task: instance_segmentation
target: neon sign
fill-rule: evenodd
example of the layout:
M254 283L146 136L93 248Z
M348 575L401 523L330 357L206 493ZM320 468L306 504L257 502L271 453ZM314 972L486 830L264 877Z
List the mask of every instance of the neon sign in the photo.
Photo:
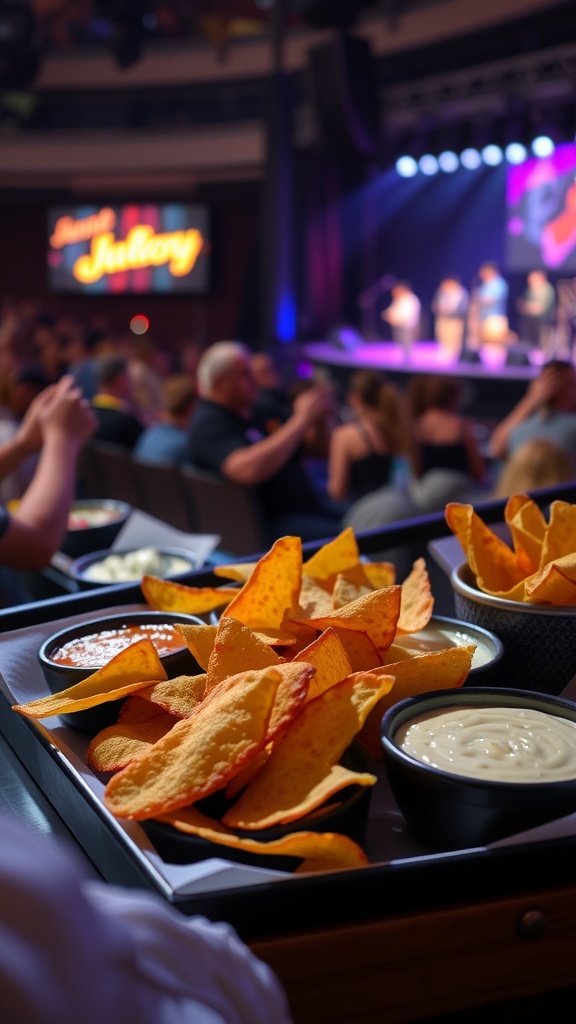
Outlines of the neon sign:
M205 265L209 244L206 208L174 203L110 207L58 208L49 222L49 270L54 279L58 274L58 290L81 290L85 287L96 286L99 291L140 291L205 290L207 274Z

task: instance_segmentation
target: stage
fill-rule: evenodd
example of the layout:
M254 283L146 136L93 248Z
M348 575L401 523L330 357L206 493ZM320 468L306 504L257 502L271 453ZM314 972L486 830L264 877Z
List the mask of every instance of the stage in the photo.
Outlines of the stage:
M463 361L448 357L435 341L422 341L414 343L408 356L401 346L389 341L362 342L346 349L335 342L312 342L303 346L302 354L314 367L326 370L344 388L348 377L355 369L366 368L381 370L401 387L405 387L408 378L415 374L431 373L463 378L463 403L467 414L494 422L504 416L523 395L530 381L537 376L544 359L542 352L528 352L525 347L515 346L509 350L501 346L484 346L475 356L477 361ZM523 364L518 366L511 360L517 360Z

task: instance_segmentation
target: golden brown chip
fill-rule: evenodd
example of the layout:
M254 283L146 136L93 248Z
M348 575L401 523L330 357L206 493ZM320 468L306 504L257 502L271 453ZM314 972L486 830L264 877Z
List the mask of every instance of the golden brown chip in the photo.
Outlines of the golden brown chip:
M523 581L523 573L518 565L515 554L510 547L486 526L470 505L464 505L457 503L449 503L446 508L446 519L449 526L459 539L471 570L476 577L478 587L484 591L499 596L505 596Z
M158 713L147 721L133 722L120 721L116 724L104 729L94 737L88 747L87 756L88 763L93 770L104 773L111 773L119 771L148 750L174 726L178 719L158 709Z
M80 682L59 693L35 700L23 705L14 705L14 710L27 717L42 718L84 710L120 698L143 688L152 680L161 680L167 677L153 642L146 638L130 645L121 651L104 666Z
M297 605L302 571L302 544L300 538L288 536L276 541L268 553L261 557L249 578L223 613L223 616L235 618L254 629L279 629L283 626L285 617L289 615Z
M269 720L280 679L278 670L271 668L256 672L245 672L226 680L200 704L189 718L180 721L160 740L143 755L114 776L107 785L104 795L104 802L109 811L118 817L140 820L159 815L195 802L225 786L229 779L255 756L265 745Z
M392 642L394 638L400 609L401 589L398 585L388 588L372 592L342 607L324 615L305 618L300 621L319 630L331 627L365 632L379 650L385 650Z
M436 689L456 688L463 685L470 671L475 645L463 645L417 655L383 667L374 672L394 676L394 683L388 693L384 694L369 713L358 737L375 759L382 759L382 749L380 735L380 727L383 714L391 706L408 697Z
M344 629L334 625L332 628L337 635L346 653L351 665L351 672L368 671L380 666L383 660L380 652L368 635L361 630Z
M298 610L296 615L309 618L317 615L321 615L331 611L333 607L332 602L332 593L311 577L303 576L301 581L301 585L298 602Z
M367 858L363 850L349 837L336 833L324 833L309 831L296 831L278 839L266 842L256 839L238 836L220 823L201 814L197 809L192 807L162 815L159 819L183 832L200 836L208 841L252 853L298 858L302 858L304 862L297 870L301 872L332 870L340 868L362 866L367 863Z
M216 576L234 580L243 583L249 578L257 564L256 562L242 562L240 563L232 563L224 565L215 565L212 570Z
M332 540L323 545L315 554L305 561L302 567L303 576L309 576L324 584L331 592L336 576L358 564L360 560L358 545L352 527L347 527Z
M530 603L547 604L558 606L576 606L576 553L557 558L555 562L548 563L543 569L529 577L525 582L525 600Z
M418 558L414 563L411 572L402 584L400 611L397 627L397 634L405 634L417 632L425 627L430 620L434 603L427 568L424 558Z
M307 698L308 701L316 697L326 689L350 675L352 668L345 650L335 631L329 628L294 658L292 663L300 661L311 664L315 669L315 673L310 682Z
M576 549L576 506L563 501L555 501L551 504L548 524L542 548L540 570L550 562L555 562L574 553Z
M518 564L523 573L529 575L537 571L541 562L542 548L547 528L547 524L541 510L535 502L526 495L512 495L508 500L505 508L504 517L510 531L513 546Z
M200 667L205 670L207 669L217 630L217 626L213 624L178 624L178 628L184 638L187 647Z
M223 817L223 822L230 827L251 830L293 821L312 811L340 789L350 784L373 785L377 778L370 773L350 772L337 763L345 750L360 730L370 710L392 685L394 680L369 673L358 673L334 685L304 706L280 741L276 743L266 763L251 784L245 789L237 802Z
M339 574L335 581L332 593L332 608L337 609L369 593L373 592L373 588L366 580L366 583L358 583L347 578L345 574Z
M162 579L154 576L146 575L141 579L141 587L145 600L151 609L176 613L199 615L227 605L238 593L238 588L212 587L201 587L197 588L180 584L175 581Z
M204 697L205 695L207 676L205 672L194 676L180 676L154 683L139 691L139 696L152 704L179 718L185 718L189 716Z
M235 618L222 617L215 631L213 644L207 667L207 691L211 690L214 686L228 676L246 669L259 669L278 664L281 660L268 643L262 641L254 631Z

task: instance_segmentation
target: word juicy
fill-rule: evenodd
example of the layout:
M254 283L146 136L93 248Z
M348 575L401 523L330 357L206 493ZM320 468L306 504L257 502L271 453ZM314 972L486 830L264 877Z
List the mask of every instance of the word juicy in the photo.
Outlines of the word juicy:
M83 284L91 284L100 280L103 276L129 270L166 265L173 276L184 277L193 269L205 241L199 229L192 229L156 234L150 225L137 225L129 231L125 240L117 240L111 231L94 236L91 242L90 252L79 257L73 265L73 276Z

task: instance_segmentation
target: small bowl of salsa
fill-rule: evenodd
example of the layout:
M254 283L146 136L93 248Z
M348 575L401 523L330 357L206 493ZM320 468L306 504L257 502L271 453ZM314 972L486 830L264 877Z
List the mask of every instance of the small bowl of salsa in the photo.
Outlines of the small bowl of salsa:
M178 623L191 623L204 624L202 619L192 615L147 610L119 613L73 625L50 636L40 647L37 656L50 693L58 693L78 683L99 669L123 649L145 637L149 638L156 648L168 678L184 675L195 675L202 671L177 628ZM80 731L93 735L117 720L122 700L105 702L93 708L61 716L63 720Z

